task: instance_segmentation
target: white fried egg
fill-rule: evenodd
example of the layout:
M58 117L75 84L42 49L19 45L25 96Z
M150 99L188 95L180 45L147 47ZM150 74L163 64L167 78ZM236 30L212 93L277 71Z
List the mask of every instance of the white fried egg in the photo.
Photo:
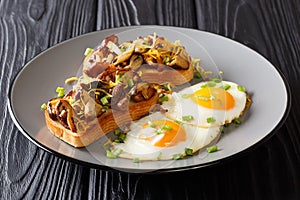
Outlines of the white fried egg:
M169 100L163 103L162 108L167 109L166 116L171 119L180 121L188 124L195 125L201 127L205 127L220 126L226 123L230 123L241 115L245 108L246 104L246 93L245 88L235 83L226 81L222 81L218 82L211 81L209 82L202 82L185 89L177 93L173 91L172 95L169 95Z
M124 143L112 143L111 148L111 152L118 152L118 157L142 160L166 160L182 158L187 155L190 155L196 152L202 148L210 144L219 135L220 131L219 127L203 128L187 125L189 124L181 124L167 118L162 114L158 112L141 119L131 124L131 131L128 132Z

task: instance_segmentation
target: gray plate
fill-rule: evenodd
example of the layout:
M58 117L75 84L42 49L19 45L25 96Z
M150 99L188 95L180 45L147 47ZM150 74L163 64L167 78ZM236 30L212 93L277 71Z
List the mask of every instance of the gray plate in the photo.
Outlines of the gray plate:
M238 156L265 140L280 126L285 119L290 107L290 94L288 86L284 78L274 66L259 54L241 44L231 40L214 34L196 30L172 27L150 26L129 27L99 31L83 35L63 42L43 52L25 65L12 82L9 95L9 106L11 115L20 131L31 141L43 149L63 158L72 161L95 168L114 169L130 172L150 172L154 171L165 172L184 170L212 165ZM111 34L118 34L121 41L134 39L138 36L144 36L154 32L165 37L171 41L180 40L192 57L201 59L201 65L206 69L216 72L220 70L224 72L223 79L235 82L246 87L252 98L253 104L244 117L242 125L229 129L226 133L218 142L219 151L209 154L204 151L186 159L174 161L148 161L134 164L131 160L121 159L106 159L102 145L106 138L101 139L86 148L74 148L53 136L46 127L43 112L41 112L40 105L56 95L54 89L58 86L64 86L64 80L71 76L78 75L83 58L83 52L88 47L95 47L105 37Z

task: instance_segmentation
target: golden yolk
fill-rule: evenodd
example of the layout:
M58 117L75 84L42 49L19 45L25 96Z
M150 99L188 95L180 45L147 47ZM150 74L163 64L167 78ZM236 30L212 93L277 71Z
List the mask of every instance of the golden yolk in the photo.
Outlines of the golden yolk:
M156 141L154 144L154 146L160 147L173 146L177 144L182 141L185 141L186 139L186 133L182 126L174 122L167 120L155 120L151 121L151 127L155 128L156 130L156 134L163 134L163 135L160 140ZM145 128L149 126L149 123L143 126L143 128Z
M225 90L221 88L216 88L208 87L196 91L192 96L191 94L191 99L196 103L204 107L219 110L228 110L233 108L235 104L235 101L232 95Z

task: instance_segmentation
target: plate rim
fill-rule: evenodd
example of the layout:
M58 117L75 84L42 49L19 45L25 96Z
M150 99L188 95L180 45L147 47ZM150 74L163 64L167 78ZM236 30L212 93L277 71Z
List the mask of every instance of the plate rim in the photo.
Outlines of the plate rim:
M18 71L14 77L11 81L9 86L9 90L7 96L7 106L11 117L14 123L18 129L27 139L40 148L45 151L64 160L86 167L97 169L122 173L139 173L150 174L179 172L184 171L197 169L204 168L227 163L228 162L239 158L245 155L254 150L260 146L272 137L282 126L285 122L289 115L292 103L291 93L291 89L289 83L287 79L280 69L269 61L265 56L242 43L233 39L211 32L197 29L181 27L170 26L156 25L137 25L135 26L128 26L98 30L87 33L77 36L68 39L58 43L42 51L25 63ZM280 120L269 133L262 138L257 142L253 144L245 149L231 155L209 162L185 166L169 168L150 169L128 168L124 168L112 167L102 164L97 164L70 157L46 146L33 137L23 128L21 124L18 120L13 110L12 101L12 91L17 79L23 71L28 66L36 59L41 56L48 51L59 46L77 39L83 37L87 37L96 33L103 33L113 31L120 31L129 30L135 28L148 28L150 27L165 28L169 28L177 30L186 30L204 33L204 34L208 34L225 39L238 44L260 56L277 71L284 84L286 91L286 95L287 101L285 110Z

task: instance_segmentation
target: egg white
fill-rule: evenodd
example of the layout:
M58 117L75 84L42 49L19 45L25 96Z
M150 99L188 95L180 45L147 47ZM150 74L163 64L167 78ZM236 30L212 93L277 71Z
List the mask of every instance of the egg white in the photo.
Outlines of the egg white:
M224 85L230 85L230 88L226 91L231 94L234 98L235 103L234 108L227 110L218 110L202 106L196 103L190 98L186 98L187 95L192 94L203 87L208 82L202 82L192 86L184 89L179 92L173 92L172 95L169 95L169 100L163 103L162 107L167 110L166 115L170 119L181 121L188 124L197 126L202 127L207 127L220 126L226 123L230 123L241 115L245 108L246 104L246 93L242 91L238 90L238 84L231 82L223 81L217 84L213 87L221 87ZM183 121L182 118L184 116L189 116L193 116L193 120L187 121ZM207 118L214 118L214 122L208 122Z
M186 132L186 140L178 143L174 146L160 147L155 146L145 138L153 136L156 137L160 137L160 135L156 134L150 127L146 128L142 128L144 124L148 123L148 121L155 120L170 120L162 114L158 112L150 115L135 122L131 126L131 131L127 133L124 143L112 143L111 147L111 151L119 150L120 154L117 156L123 158L143 160L167 160L174 159L174 155L179 154L185 157L185 148L193 149L193 154L208 145L217 138L220 132L220 127L203 128L192 126L185 124L182 125Z

